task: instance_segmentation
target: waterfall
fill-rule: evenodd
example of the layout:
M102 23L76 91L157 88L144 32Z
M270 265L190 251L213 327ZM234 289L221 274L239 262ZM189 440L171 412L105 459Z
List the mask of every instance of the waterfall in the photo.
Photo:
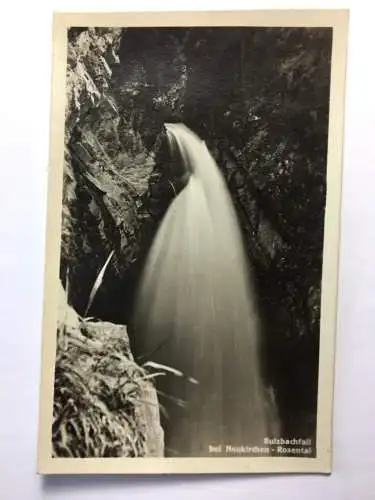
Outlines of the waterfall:
M209 446L243 446L262 445L269 431L264 384L262 380L259 353L259 322L251 275L235 210L224 179L205 143L183 124L166 124L167 135L173 151L178 152L180 160L179 167L189 174L187 184L175 197L161 222L148 255L136 298L133 322L135 354L148 356L151 361L171 367L183 373L185 378L172 375L159 376L156 380L160 400L168 415L163 417L167 456L201 457L209 456Z

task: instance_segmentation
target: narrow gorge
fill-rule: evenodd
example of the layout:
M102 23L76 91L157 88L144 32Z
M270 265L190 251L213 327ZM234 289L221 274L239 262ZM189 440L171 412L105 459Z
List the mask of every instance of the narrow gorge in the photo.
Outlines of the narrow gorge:
M165 456L163 407L152 377L162 370L167 377L178 377L171 367L146 362L133 353L131 323L137 286L155 235L171 203L187 183L183 175L175 170L165 123L182 123L198 134L217 163L234 204L247 257L252 265L261 326L262 378L278 410L283 436L314 438L316 421L321 276L330 73L330 30L299 29L183 28L71 28L68 33L67 90L60 281L61 293L56 364L53 439L54 456Z

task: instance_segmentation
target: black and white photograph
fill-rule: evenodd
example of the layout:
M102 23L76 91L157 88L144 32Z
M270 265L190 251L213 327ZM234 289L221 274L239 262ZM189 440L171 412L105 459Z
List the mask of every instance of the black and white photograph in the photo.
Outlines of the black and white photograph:
M180 459L208 459L208 470L199 461L189 462L191 471L329 471L334 360L335 312L341 167L340 158L346 16L340 11L326 15L294 15L263 14L263 23L249 12L242 16L206 15L170 17L160 14L127 22L127 15L95 17L62 14L55 42L51 134L51 152L47 246L39 457L41 471L58 472L66 459L70 473L81 460L88 473L121 459L112 471L132 472L141 458L167 464L146 471L176 472Z

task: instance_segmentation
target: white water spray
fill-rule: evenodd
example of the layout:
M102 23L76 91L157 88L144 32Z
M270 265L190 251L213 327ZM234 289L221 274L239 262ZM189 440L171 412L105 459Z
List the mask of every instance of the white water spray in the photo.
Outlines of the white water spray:
M259 349L259 324L250 274L235 210L224 180L215 162L203 141L182 124L168 124L166 128L170 142L177 146L183 167L190 175L188 183L172 202L159 228L149 253L140 283L135 305L134 326L136 355L150 355L150 360L170 366L197 380L198 385L172 375L157 378L157 385L161 402L168 412L169 419L164 423L167 455L176 456L209 456L209 446L238 446L262 445L269 431L268 426L265 393L260 372ZM176 399L185 401L183 407L176 405Z

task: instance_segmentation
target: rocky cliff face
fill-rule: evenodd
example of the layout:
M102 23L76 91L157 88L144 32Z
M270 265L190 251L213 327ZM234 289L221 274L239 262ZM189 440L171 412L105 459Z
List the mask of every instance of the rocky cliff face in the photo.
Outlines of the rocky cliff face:
M154 387L142 369L133 360L126 327L107 321L91 322L81 317L86 313L103 320L111 316L111 302L107 297L116 293L139 254L143 199L148 186L148 180L155 162L153 156L145 148L139 135L130 131L124 148L118 132L120 119L118 110L110 89L113 68L119 63L117 52L122 30L92 28L70 30L68 47L67 92L61 257L60 278L67 290L61 292L62 306L59 322L59 338L56 368L55 392L54 453L58 456L163 456L163 432L160 426L158 400ZM112 251L113 257L93 303L93 310L87 310L90 294L96 278ZM119 319L126 319L127 303L123 292L123 313Z
M121 121L116 103L110 91L112 69L119 61L116 52L120 38L121 30L97 29L93 28L70 34L68 51L66 127L65 134L66 152L65 156L62 233L61 278L64 283L68 272L70 284L70 303L82 314L86 306L90 291L97 275L111 251L114 251L114 259L108 271L109 279L105 280L97 298L97 304L100 304L100 295L106 292L107 283L116 282L129 270L139 251L139 241L142 201L148 185L148 179L155 162L153 156L145 148L139 135L130 131L124 147L119 135L119 125ZM124 310L126 307L126 297L124 297Z

